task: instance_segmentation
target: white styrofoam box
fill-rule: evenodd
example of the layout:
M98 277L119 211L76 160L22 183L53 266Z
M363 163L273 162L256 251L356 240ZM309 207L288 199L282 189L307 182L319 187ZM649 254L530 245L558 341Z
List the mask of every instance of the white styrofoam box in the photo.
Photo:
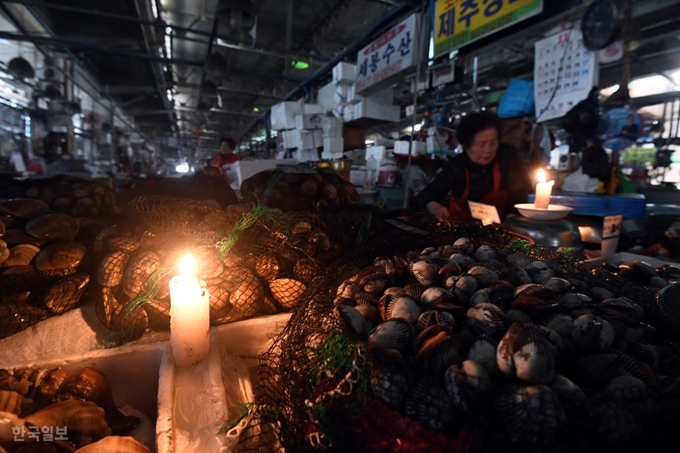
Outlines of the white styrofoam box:
M372 157L379 163L385 158L386 154L386 146L373 146L366 149L366 161Z
M357 170L351 169L350 172L349 178L350 183L351 183L356 186L362 186L365 184L367 176L367 171L365 170Z
M323 119L325 118L325 112L322 114L314 114L296 115L295 119L296 123L296 129L304 130L319 129L321 128Z
M338 154L342 155L344 148L344 140L342 136L338 137L334 137L330 138L330 137L323 138L323 149L324 153L331 154Z
M297 149L294 154L295 158L300 162L319 161L318 151L315 147L314 149Z
M322 122L322 129L324 137L342 137L343 121L335 117L325 117Z
M427 145L425 142L417 141L412 141L411 154L414 155L419 154L424 156L427 152ZM395 141L394 146L394 153L396 154L409 155L409 141Z
M338 83L342 82L347 83L353 83L356 79L357 73L357 69L356 65L344 62L340 62L334 67L332 72L333 78L333 82Z
M242 160L232 164L231 169L233 169L235 174L235 179L229 178L229 182L237 182L239 187L245 179L263 171L275 169L276 167L281 161L265 159L259 159L257 160Z
M284 146L289 149L309 149L314 147L312 131L294 129L292 130L284 131Z
M350 84L344 83L337 83L334 95L334 100L336 104L344 105L344 104L348 103L348 98L351 86Z
M354 120L355 118L355 106L353 105L346 105L343 110L343 121L345 122L349 122Z
M368 96L358 95L355 90L356 85L352 84L347 97L347 102L354 104L366 99L370 99L376 102L384 104L392 104L393 100L394 100L393 89L390 87L386 89L372 94Z
M367 118L392 122L397 122L400 118L400 107L395 105L382 104L369 99L365 99L353 105L355 109L354 114L354 119Z
M303 109L301 103L288 101L276 104L271 107L270 117L271 127L274 130L278 130L295 129L295 116L303 113ZM314 111L309 113L315 113Z
M318 104L303 104L302 107L302 112L296 113L299 114L309 115L314 114L322 114L326 112L326 108Z
M446 142L446 136L436 135L438 136L429 136L426 138L427 152L429 154L446 154L450 152L450 146Z
M323 147L324 142L323 139L323 132L321 129L317 129L312 131L313 141L313 147L315 148L319 148Z
M336 84L332 82L320 88L317 93L317 103L325 108L326 111L332 111L336 105L335 97L336 89Z

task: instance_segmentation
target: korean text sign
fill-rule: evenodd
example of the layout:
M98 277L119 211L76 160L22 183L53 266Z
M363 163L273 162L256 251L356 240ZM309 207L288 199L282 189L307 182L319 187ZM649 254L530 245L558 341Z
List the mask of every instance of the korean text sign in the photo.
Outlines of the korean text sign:
M435 48L434 55L438 56L453 50L542 12L543 6L543 0L437 0L435 9L434 26L434 40Z
M418 60L423 54L418 51L422 47L422 43L418 43L417 32L419 32L416 25L425 26L421 15L413 14L367 46L360 50L357 59L357 78L355 88L356 93L378 90L390 84L400 72L417 64Z

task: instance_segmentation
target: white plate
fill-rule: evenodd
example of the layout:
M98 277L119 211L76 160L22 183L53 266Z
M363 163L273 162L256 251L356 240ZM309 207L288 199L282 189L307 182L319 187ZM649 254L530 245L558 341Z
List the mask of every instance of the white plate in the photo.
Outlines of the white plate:
M573 210L573 208L562 205L550 204L546 209L536 208L533 203L524 203L520 204L514 204L515 208L525 217L536 220L555 220L563 218Z

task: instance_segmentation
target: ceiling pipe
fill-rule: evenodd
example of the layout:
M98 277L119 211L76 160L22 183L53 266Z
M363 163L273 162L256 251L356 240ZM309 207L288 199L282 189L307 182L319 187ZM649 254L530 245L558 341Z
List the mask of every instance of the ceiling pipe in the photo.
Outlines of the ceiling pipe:
M205 62L201 61L185 60L182 59L158 57L151 55L139 54L110 49L106 49L101 47L62 39L24 34L24 35L0 31L0 39L4 39L12 41L17 41L47 44L51 44L57 46L71 48L80 48L102 53L128 58L159 62L167 65L170 64L203 67ZM291 78L275 74L270 74L254 71L250 71L231 68L233 72L267 78L285 80L297 83L300 83L300 79Z
M340 53L309 77L303 81L279 101L288 101L307 86L332 70L335 65L351 54L355 53L368 43L369 39L379 30L388 24L393 20L402 16L410 11L415 7L405 4L401 4L390 11L376 23L363 35L352 44L344 51ZM254 128L258 122L267 121L271 110L271 106L267 111L258 118L242 135L241 140L247 135L252 133Z

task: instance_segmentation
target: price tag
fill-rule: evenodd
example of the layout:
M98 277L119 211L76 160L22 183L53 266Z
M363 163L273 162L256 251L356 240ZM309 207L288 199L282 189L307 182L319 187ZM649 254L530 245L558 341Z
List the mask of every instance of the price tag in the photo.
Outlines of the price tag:
M619 237L622 220L622 215L615 215L613 216L606 216L604 217L602 237L603 240L610 238Z
M472 217L476 219L481 220L484 226L494 223L500 224L501 222L499 217L498 212L495 206L471 201L468 201Z

